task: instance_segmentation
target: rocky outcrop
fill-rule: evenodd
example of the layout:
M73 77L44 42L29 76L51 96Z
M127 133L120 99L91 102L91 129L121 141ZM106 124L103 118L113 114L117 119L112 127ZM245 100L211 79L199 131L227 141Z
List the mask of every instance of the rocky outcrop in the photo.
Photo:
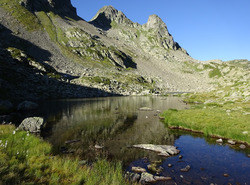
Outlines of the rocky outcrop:
M20 3L21 5L25 7L29 10L33 12L40 11L44 11L49 12L47 11L52 11L60 15L72 17L76 17L76 10L72 5L70 0L21 0Z
M117 22L115 23L120 24L133 27L134 23L126 17L124 13L115 9L113 6L104 6L104 7L100 9L97 13L90 21L90 23L94 25L99 28L106 30L110 29L112 21Z
M40 132L41 129L44 123L44 119L40 117L32 117L24 119L20 125L19 125L18 129L27 131L32 132Z

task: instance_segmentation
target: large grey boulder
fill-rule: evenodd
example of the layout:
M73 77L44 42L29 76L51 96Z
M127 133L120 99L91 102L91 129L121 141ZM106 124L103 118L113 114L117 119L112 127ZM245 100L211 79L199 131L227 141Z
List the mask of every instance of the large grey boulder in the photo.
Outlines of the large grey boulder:
M38 108L38 104L35 103L30 101L25 101L21 103L20 103L17 108L18 111L25 111L34 110Z
M19 125L18 129L27 131L32 132L40 132L41 129L44 123L44 119L40 117L32 117L24 119L20 125Z
M6 100L0 100L0 114L5 114L11 112L12 108L13 110L13 105L10 101Z

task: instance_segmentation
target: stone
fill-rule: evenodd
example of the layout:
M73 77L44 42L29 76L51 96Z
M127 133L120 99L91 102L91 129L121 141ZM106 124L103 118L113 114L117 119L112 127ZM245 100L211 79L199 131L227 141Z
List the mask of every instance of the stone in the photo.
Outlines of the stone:
M139 182L141 176L139 175L141 174L129 172L127 171L125 175L125 179L127 180L131 183L135 183Z
M146 172L146 169L141 167L132 167L132 171L134 172L143 173L141 172Z
M225 173L222 175L225 177L229 177L229 174Z
M179 155L178 158L181 159L184 157L181 155Z
M228 143L232 145L235 145L236 143L236 142L232 140L228 140Z
M95 146L93 146L97 149L101 149L105 147L103 146L102 146L95 144Z
M154 176L154 179L157 181L168 181L173 179L170 177L158 176Z
M246 149L246 146L243 144L242 143L239 147L241 148L239 149Z
M216 142L219 143L223 143L223 141L220 137L220 139L217 139Z
M153 109L148 107L142 107L138 110L143 111L153 111Z
M168 167L172 167L173 165L169 163L168 166Z
M74 139L76 140L69 140L65 141L65 144L69 144L79 142L81 141L78 139Z
M248 135L248 131L243 131L242 134L246 135L247 133Z
M191 169L190 165L188 165L184 168L180 169L181 172L187 172Z
M155 180L153 175L149 173L145 172L144 171L141 175L141 177L139 183L143 184L148 183L153 183L157 181Z
M171 155L175 155L179 153L181 151L179 150L174 146L168 145L161 145L145 144L140 144L138 145L133 145L133 147L138 148L154 151L158 153L158 155L168 157Z
M22 121L18 128L18 129L27 131L32 132L40 132L41 129L44 123L44 119L40 117L29 117L31 118L27 118Z
M18 111L27 111L34 110L38 108L38 104L35 103L30 101L25 101L21 103L20 103L17 108Z
M5 114L10 113L13 109L13 105L10 101L6 100L0 100L0 114Z

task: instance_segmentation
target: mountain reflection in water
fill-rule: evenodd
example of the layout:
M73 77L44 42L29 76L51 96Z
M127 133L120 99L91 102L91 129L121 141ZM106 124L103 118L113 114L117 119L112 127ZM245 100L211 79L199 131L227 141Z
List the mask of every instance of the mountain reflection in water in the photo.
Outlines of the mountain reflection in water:
M119 97L101 98L81 99L59 100L44 102L41 103L41 111L39 114L47 120L42 136L53 145L55 153L63 153L67 155L77 156L82 160L90 162L100 157L105 157L110 160L117 160L122 161L124 166L127 170L131 170L131 166L140 166L147 169L147 165L154 161L161 161L159 165L164 169L160 175L171 176L173 180L170 182L158 182L158 184L212 184L245 184L249 183L250 163L246 153L250 151L237 151L227 146L219 146L214 139L205 138L201 135L192 136L184 132L169 130L164 125L159 119L159 113L170 108L175 109L184 109L188 107L177 97L146 97ZM176 156L166 158L157 156L156 153L139 149L128 147L135 144L152 144L173 145L177 146L183 156L181 160ZM191 165L191 169L188 173L179 171L187 165ZM151 111L139 110L143 107L147 107L152 109ZM170 162L174 166L170 168L167 166ZM230 175L224 178L224 174Z

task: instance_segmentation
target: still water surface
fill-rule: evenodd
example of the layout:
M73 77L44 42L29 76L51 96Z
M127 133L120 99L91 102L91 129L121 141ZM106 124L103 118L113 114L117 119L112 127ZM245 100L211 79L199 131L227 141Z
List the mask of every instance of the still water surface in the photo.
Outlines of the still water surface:
M247 157L248 150L240 150L237 145L234 149L227 145L217 145L214 139L205 138L201 135L193 135L183 132L170 130L165 127L158 117L160 112L170 108L175 109L182 109L189 108L177 97L112 97L108 98L75 99L65 100L48 101L40 103L42 108L39 114L48 120L42 135L46 140L53 144L54 151L66 155L73 155L90 162L100 157L105 157L110 160L117 160L122 161L126 170L131 170L131 166L138 166L145 167L153 161L160 161L159 166L163 167L163 171L159 175L171 176L173 180L169 182L159 182L158 184L225 184L250 184L250 158ZM130 146L136 144L150 144L176 145L181 152L182 160L175 156L167 158L157 156L157 153L131 148ZM191 165L191 169L188 173L179 171L187 165ZM152 109L151 111L144 111L139 109L143 107L148 107ZM169 163L173 165L170 169L168 166ZM227 177L223 176L227 173Z

